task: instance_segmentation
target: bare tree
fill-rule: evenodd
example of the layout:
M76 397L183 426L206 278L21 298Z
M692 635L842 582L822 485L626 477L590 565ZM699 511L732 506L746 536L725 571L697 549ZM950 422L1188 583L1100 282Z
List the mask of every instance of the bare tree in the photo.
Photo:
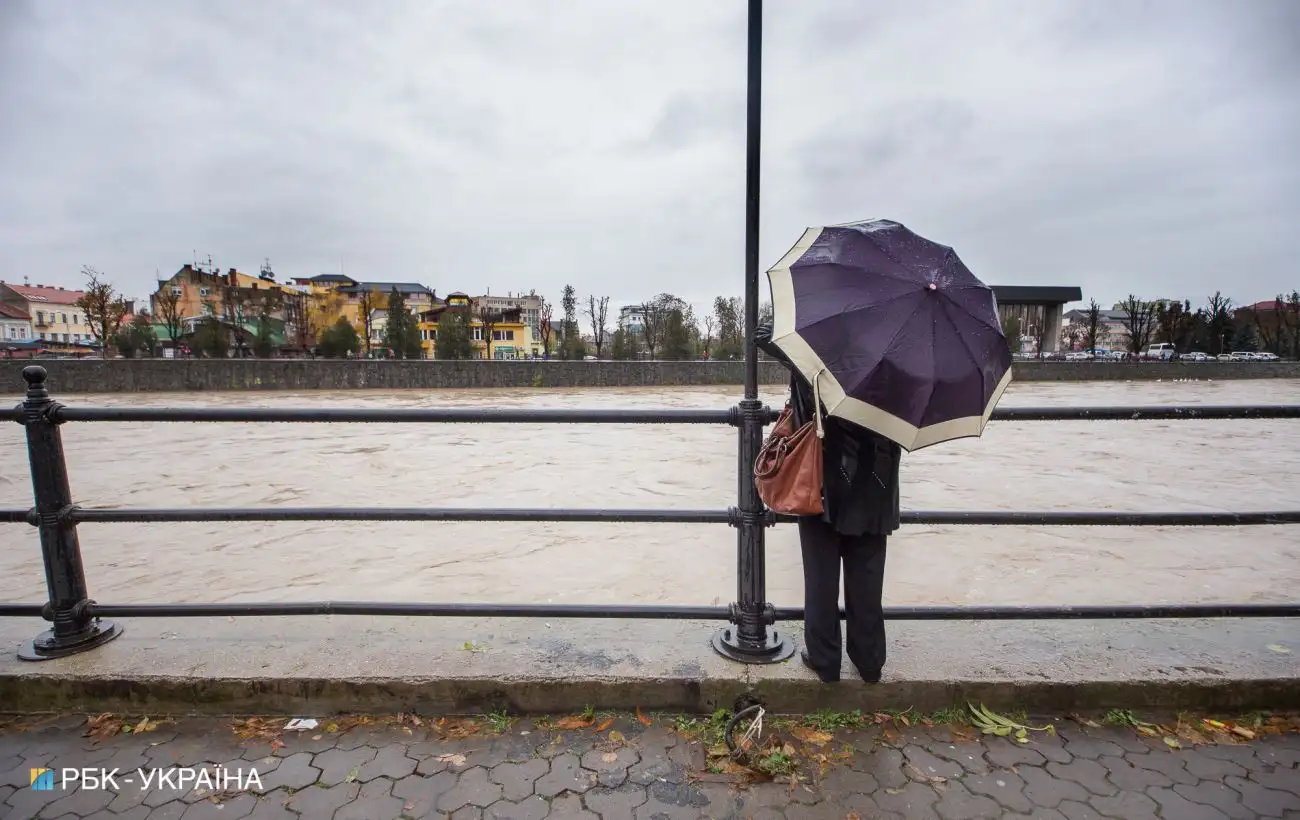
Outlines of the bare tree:
M94 337L100 344L103 358L107 359L110 340L116 336L128 311L125 301L114 289L110 283L102 279L102 273L90 266L83 266L82 273L87 281L83 296L77 299L75 304L86 316L86 320Z
M492 342L492 334L496 325L502 321L502 312L490 309L485 302L479 305L475 312L475 318L479 321L485 346L485 359L489 360L493 359Z
M1231 314L1232 302L1230 298L1222 296L1221 292L1216 291L1214 295L1207 298L1207 322L1211 352L1216 355L1223 353L1227 337L1232 326Z
M359 296L358 307L361 314L361 320L363 331L363 337L362 341L363 349L368 356L371 350L371 340L374 333L374 312L388 307L387 297L377 289L372 287L369 291L364 292Z
M1127 344L1128 350L1136 360L1148 345L1155 327L1156 304L1152 302L1144 302L1131 293L1122 304L1122 310L1126 311L1125 325L1127 336Z
M1095 352L1099 345L1109 333L1102 319L1102 309L1094 298L1090 303L1084 322L1082 343L1085 350Z
M539 297L540 304L539 313L539 330L541 334L544 355L548 358L551 350L553 339L553 330L552 326L553 308L552 304L543 297Z
M1061 344L1070 350L1076 349L1084 338L1085 330L1081 323L1072 323L1062 328L1060 339Z
M709 357L714 335L716 322L715 315L711 313L705 315L702 321L703 327L703 332L700 337L701 341L702 351L705 357Z
M595 357L601 360L608 332L607 321L608 308L610 297L604 295L598 299L594 295L590 295L587 313L591 323L593 341L595 349Z
M170 286L160 282L158 290L154 298L156 313L161 322L174 348L183 328L183 317L181 309L181 295Z
M642 332L641 336L650 360L654 360L657 348L662 340L667 319L666 313L656 299L642 304L640 308L643 315Z

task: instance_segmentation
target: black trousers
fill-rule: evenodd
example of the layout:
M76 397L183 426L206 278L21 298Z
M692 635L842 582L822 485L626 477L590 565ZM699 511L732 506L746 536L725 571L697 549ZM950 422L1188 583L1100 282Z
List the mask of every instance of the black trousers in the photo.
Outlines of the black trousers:
M844 590L848 656L865 680L877 680L886 660L886 636L882 610L883 578L886 554L886 535L844 536L818 517L802 517L798 520L805 584L805 641L810 663L825 681L838 680L841 664L841 635L838 608L841 562L844 570Z

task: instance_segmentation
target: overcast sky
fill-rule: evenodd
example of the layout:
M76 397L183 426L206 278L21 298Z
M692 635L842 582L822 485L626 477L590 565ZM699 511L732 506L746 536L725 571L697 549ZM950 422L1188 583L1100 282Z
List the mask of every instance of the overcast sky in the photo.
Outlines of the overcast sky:
M254 273L267 256L281 278L341 270L357 279L420 281L440 292L536 290L556 300L564 283L624 304L667 290L698 304L743 292L745 7L743 0L347 1L3 0L0 4L0 279L76 285L83 263L103 269L130 297L152 292L155 269L167 276L194 255ZM887 216L955 250L989 284L1078 285L1107 305L1127 295L1203 299L1218 288L1242 304L1300 287L1300 6L1297 0L769 0L765 24L762 267L773 264L808 226Z

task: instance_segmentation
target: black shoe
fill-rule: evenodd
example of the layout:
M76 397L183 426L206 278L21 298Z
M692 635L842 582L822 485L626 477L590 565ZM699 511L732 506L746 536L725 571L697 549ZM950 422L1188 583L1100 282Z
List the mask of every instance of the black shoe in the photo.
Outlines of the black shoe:
M870 674L862 672L862 670L858 670L866 684L875 684L880 682L882 677L882 670L875 670Z
M806 649L800 650L800 657L804 666L812 671L825 683L834 683L840 680L838 674L829 677L815 667L812 663Z

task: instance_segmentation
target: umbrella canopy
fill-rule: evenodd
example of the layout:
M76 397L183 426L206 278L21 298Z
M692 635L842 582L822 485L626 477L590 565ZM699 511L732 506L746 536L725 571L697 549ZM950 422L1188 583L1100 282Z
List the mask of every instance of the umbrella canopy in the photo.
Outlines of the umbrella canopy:
M1011 354L999 321L996 300L991 289L973 275L950 248L918 236L895 221L875 220L810 229L768 273L773 305L773 342L810 382L815 382L828 413L877 432L910 451L947 440L980 435L1011 376Z

